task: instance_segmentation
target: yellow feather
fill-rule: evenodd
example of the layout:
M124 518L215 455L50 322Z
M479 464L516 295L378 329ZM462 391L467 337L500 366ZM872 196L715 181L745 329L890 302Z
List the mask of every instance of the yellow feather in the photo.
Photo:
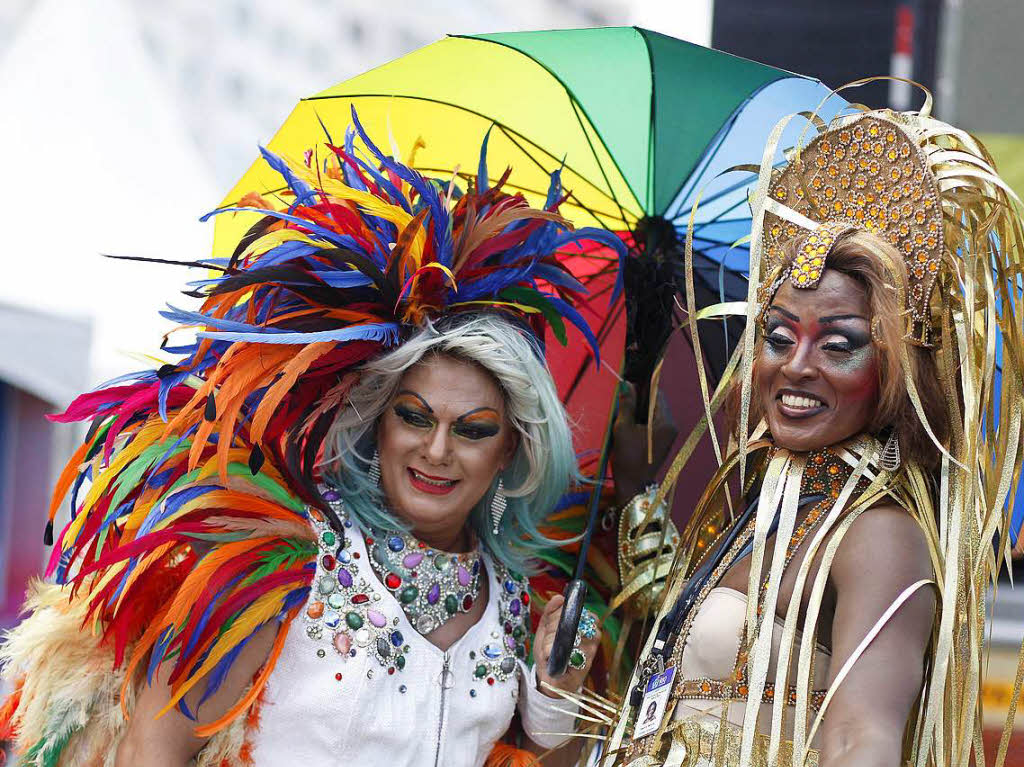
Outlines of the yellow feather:
M174 707L205 675L209 673L226 654L261 625L274 618L280 611L283 600L294 588L294 584L284 584L259 597L245 613L225 632L218 639L202 666L174 691L169 701L157 715L158 718Z
M88 515L88 511L106 490L113 480L119 476L121 470L144 450L159 439L164 425L158 422L143 427L128 444L123 447L106 469L95 474L95 479L84 500L81 512L72 521L64 538L63 546L66 551L77 537Z

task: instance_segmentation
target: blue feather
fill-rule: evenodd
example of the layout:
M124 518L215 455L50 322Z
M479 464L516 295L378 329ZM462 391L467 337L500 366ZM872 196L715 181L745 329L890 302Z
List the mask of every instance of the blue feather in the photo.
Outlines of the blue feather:
M345 342L359 340L381 341L387 345L393 345L400 340L401 329L399 323L367 323L357 326L327 331L319 331L306 333L281 331L270 334L255 332L210 332L204 331L196 334L200 337L231 341L235 342L240 341L280 344L306 344L321 341Z
M264 159L272 169L279 173L296 196L296 204L306 205L316 203L316 191L307 183L296 177L286 162L280 157L261 145L259 149Z

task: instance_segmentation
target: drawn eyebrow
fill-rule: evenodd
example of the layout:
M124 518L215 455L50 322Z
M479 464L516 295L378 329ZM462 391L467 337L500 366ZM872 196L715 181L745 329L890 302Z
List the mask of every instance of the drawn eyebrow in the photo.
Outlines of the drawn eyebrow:
M819 323L824 324L850 319L857 319L867 321L867 319L861 315L857 314L842 314L836 315L823 316L819 318Z
M474 419L486 413L490 413L499 418L500 420L500 414L494 408L488 407L479 407L468 412L458 417L456 422L461 422Z
M775 305L769 306L769 311L773 310L778 312L792 321L799 323L801 318L784 309Z
M419 401L422 405L429 413L434 414L433 410L423 397L415 392L405 389L403 389L398 391L396 396L405 394L412 397Z

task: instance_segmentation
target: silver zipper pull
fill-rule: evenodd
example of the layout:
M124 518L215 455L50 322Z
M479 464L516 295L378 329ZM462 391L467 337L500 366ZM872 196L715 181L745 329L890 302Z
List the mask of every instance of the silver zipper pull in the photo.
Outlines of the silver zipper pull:
M446 650L443 657L443 667L441 672L439 681L442 689L444 690L453 689L455 680L454 675L450 668L450 655Z

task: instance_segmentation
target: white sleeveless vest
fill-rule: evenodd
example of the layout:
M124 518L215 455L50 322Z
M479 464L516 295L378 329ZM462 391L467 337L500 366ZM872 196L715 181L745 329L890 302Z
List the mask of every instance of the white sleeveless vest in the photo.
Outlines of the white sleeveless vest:
M520 696L520 684L530 684L533 676L521 660L528 624L529 600L524 581L511 577L506 569L484 553L483 560L489 582L489 599L482 618L445 652L430 643L411 626L393 592L378 580L368 561L366 540L349 521L344 538L326 527L318 527L320 552L310 598L292 625L265 692L252 751L255 767L294 765L302 767L349 764L395 767L481 767L496 740L506 732Z

